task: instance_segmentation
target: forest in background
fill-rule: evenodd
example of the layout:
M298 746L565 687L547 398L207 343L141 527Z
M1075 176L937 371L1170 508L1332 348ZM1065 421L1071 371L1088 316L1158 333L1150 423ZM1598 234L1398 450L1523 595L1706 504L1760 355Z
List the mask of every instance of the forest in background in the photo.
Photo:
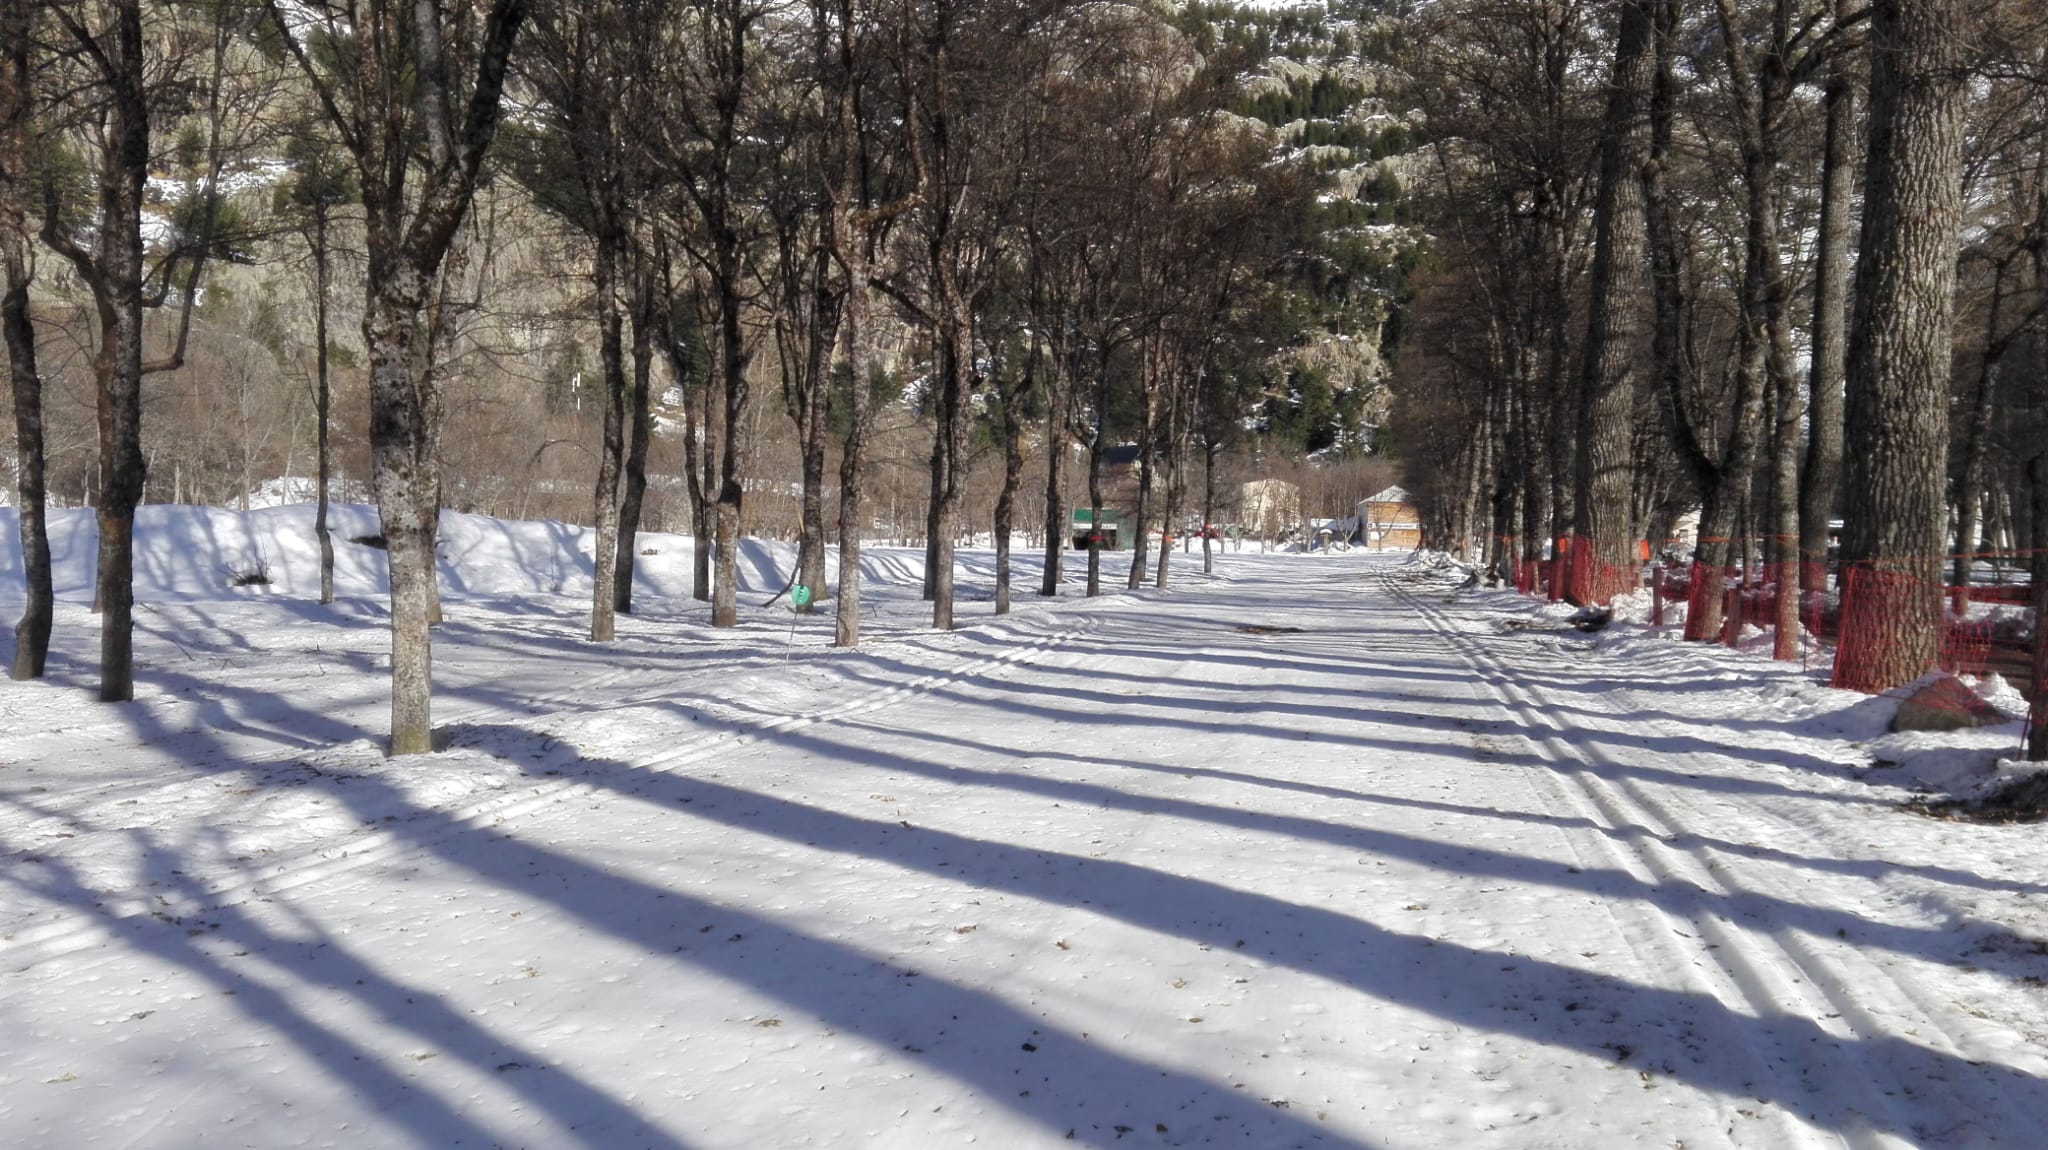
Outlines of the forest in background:
M1416 6L1407 74L1432 142L1427 182L1411 193L1432 237L1394 374L1394 419L1431 543L1482 562L1493 577L1593 605L1640 584L1640 549L1664 547L1694 515L1685 638L1709 641L1738 625L1738 599L1764 602L1781 658L1797 658L1802 635L1823 627L1838 644L1835 685L1884 691L1933 668L1980 583L2031 577L2036 620L2048 589L2048 34L2037 4L1949 0L1463 0ZM2033 755L2048 756L2048 718L2037 692ZM2033 626L2032 680L2042 682L2046 653Z
M1640 585L1639 554L1696 514L1688 638L1719 634L1724 584L1767 583L1784 641L1823 597L1861 660L1848 685L1882 690L1937 662L1952 597L1979 559L2048 569L2048 260L2041 21L2023 0L1366 0L1289 6L1052 0L470 0L399 5L371 0L0 0L0 239L28 599L14 672L37 673L49 604L34 534L49 502L91 504L100 520L103 697L128 695L129 529L142 500L234 504L307 477L321 507L334 495L378 505L392 572L396 748L423 747L438 508L590 522L606 555L591 607L593 640L630 604L633 534L643 522L691 532L716 624L736 621L735 540L751 532L799 539L797 582L835 600L841 643L858 642L857 550L863 538L924 543L935 627L951 626L954 545L995 540L998 610L1008 607L1011 540L1047 551L1043 585L1168 582L1172 533L1228 517L1229 491L1253 477L1297 482L1309 512L1335 515L1397 476L1417 495L1427 541L1519 583L1540 566L1557 595L1592 606ZM1128 512L1137 549L1116 573L1098 546L1062 556L1072 521ZM825 548L839 547L841 584L824 588Z
M1073 509L1129 502L1137 549L1118 581L1167 580L1166 535L1217 518L1218 491L1250 477L1285 477L1343 509L1393 478L1377 447L1394 313L1423 241L1399 205L1408 118L1375 62L1395 32L1377 3L1342 10L1073 3L651 2L438 4L6 0L0 94L0 245L6 255L13 451L29 587L14 673L39 674L49 623L43 508L87 503L99 519L103 699L131 694L132 521L145 500L236 504L301 494L376 503L393 582L394 750L422 746L436 594L430 569L438 507L594 523L603 553L591 635L602 641L630 600L633 534L644 521L697 535L697 589L720 626L736 621L735 540L750 531L800 539L799 582L837 600L841 643L858 642L857 562L824 588L824 547L849 560L863 537L925 543L935 626L951 626L951 547L977 535L1046 549L1052 594ZM1135 476L1105 475L1105 454L1135 447ZM1088 593L1103 586L1102 553L1086 548Z

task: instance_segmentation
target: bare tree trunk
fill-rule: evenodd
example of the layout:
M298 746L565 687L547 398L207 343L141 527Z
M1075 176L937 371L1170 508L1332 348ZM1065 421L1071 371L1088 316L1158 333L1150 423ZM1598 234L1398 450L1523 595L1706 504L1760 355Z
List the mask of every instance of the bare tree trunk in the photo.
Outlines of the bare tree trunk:
M1986 324L1985 345L1979 358L1976 394L1968 409L1962 444L1963 456L1956 491L1958 509L1952 577L1959 605L1968 601L1974 559L1983 533L1985 469L2004 357L2012 337L2020 333L2002 334L2000 329L2007 295L2008 264L2001 262L1996 271Z
M863 530L867 515L864 486L866 445L872 419L870 393L868 340L872 322L872 296L865 240L841 229L842 261L847 266L847 292L843 327L844 357L850 376L850 428L843 448L840 473L839 564L834 645L856 647L860 637L860 562Z
M797 413L801 461L801 532L795 580L811 591L811 598L795 609L807 614L817 611L817 602L825 597L825 550L824 491L827 443L826 421L831 349L835 343L841 303L830 289L831 241L828 236L818 246L815 256L810 312Z
M1215 457L1218 449L1217 445L1205 442L1203 465L1204 471L1203 518L1203 574L1213 574L1213 553L1211 528L1215 520L1216 485L1215 480Z
M415 388L413 334L426 295L419 270L403 265L372 274L370 307L363 321L370 362L373 481L388 558L391 607L391 755L431 752L431 624L434 574L433 533L424 516L428 503L419 490L427 482L418 458L425 439L425 411Z
M1069 517L1064 500L1062 478L1068 439L1070 380L1066 361L1054 362L1048 389L1048 410L1045 435L1046 477L1044 492L1044 522L1045 532L1044 559L1040 590L1041 597L1056 597L1062 577L1063 557L1071 534Z
M2048 626L2041 621L2048 620L2048 449L2037 434L2034 454L2025 462L2024 475L2028 498L2025 509L2015 507L2015 535L2025 532L2020 545L2029 555L2034 623L2031 664L2032 694L2026 753L2029 761L2048 761ZM2034 377L2028 404L2037 428L2048 396L2048 318L2036 317L2034 324ZM2048 248L2036 247L2031 255L2034 284L2037 290L2048 285ZM2048 189L2037 197L2037 217L2048 218Z
M147 150L146 110L138 106L129 113L116 115L116 133L132 141L140 160L125 172L111 171L102 176L106 186L99 244L102 265L113 271L101 309L101 348L94 362L98 384L97 415L100 451L98 525L100 534L95 595L102 614L100 700L110 702L133 699L132 608L133 520L142 493L146 467L141 448L141 376L143 341L139 216ZM139 26L132 51L141 52Z
M1189 391L1193 383L1176 375L1179 384L1168 392L1168 427L1166 496L1162 520L1162 542L1155 575L1155 587L1162 590L1168 587L1172 549L1170 545L1173 533L1180 525L1186 491L1186 444L1188 436Z
M325 204L315 205L312 226L312 252L315 273L316 475L316 513L314 529L320 551L320 603L330 605L334 600L334 548L329 520L331 460L330 451L331 385L328 346L328 300L329 278L328 213Z
M1147 347L1141 372L1144 407L1144 415L1138 447L1139 487L1134 515L1132 559L1126 582L1127 589L1136 590L1142 585L1147 568L1152 493L1155 482L1154 451L1156 432L1159 385L1155 352Z
M1845 612L1842 645L1860 656L1838 665L1837 684L1878 692L1911 680L1937 661L1941 634L1940 557L1946 537L1947 407L1956 257L1961 215L1959 177L1964 133L1963 5L1957 0L1874 0L1872 7L1873 66L1867 186L1847 375L1845 558L1867 564L1866 609Z
M684 403L684 465L693 545L692 598L702 602L710 600L711 552L709 497L715 481L717 439L708 386L693 369L692 356L678 331L678 317L685 302L678 299L666 255L662 259L662 284L655 336L676 387L682 391ZM690 302L691 314L695 316L694 302Z
M690 368L689 357L685 355L680 341L671 332L666 347L673 371L685 392L685 452L690 500L693 559L692 598L706 603L711 600L712 550L712 502L715 489L719 436L711 383L708 378L700 380Z
M1753 466L1746 441L1748 420L1764 415L1762 401L1752 416L1751 394L1768 400L1770 463L1762 506L1770 561L1779 577L1774 656L1785 660L1797 656L1799 571L1797 563L1798 520L1797 487L1799 405L1787 332L1787 298L1779 236L1779 139L1782 103L1790 95L1784 75L1790 25L1789 8L1775 4L1768 39L1760 43L1745 28L1732 0L1718 0L1719 19L1739 126L1745 195L1745 267L1739 307L1737 425L1729 439L1743 449L1719 459L1718 467L1747 473Z
M440 269L468 212L484 157L495 133L502 84L518 27L526 15L525 0L494 0L476 33L475 72L458 118L446 60L447 12L422 0L408 7L366 4L351 10L352 22L373 25L361 34L362 52L347 62L348 75L334 78L305 55L281 6L267 4L281 46L291 52L354 156L363 187L368 261L363 329L370 365L370 434L374 484L390 568L392 689L390 752L396 756L432 750L430 624L436 609L434 546L439 501L433 462L437 401L432 359L415 341ZM419 153L394 154L387 123L408 126L417 113L424 145ZM408 195L404 178L413 163L429 167L415 197ZM407 95L395 95L399 86L381 81L408 72ZM360 104L335 93L341 83Z
M618 613L631 613L638 547L637 536L641 525L647 481L647 456L652 428L652 402L651 379L653 361L652 332L658 322L651 276L643 269L636 277L634 302L631 314L633 374L629 437L625 462L625 487L620 507L617 546L614 561L614 607Z
M42 385L36 354L36 340L29 289L33 274L29 205L25 199L29 160L28 128L33 110L33 72L29 53L30 5L19 0L0 0L0 294L0 339L6 346L16 431L16 490L26 598L24 613L15 629L16 649L11 674L17 680L40 678L44 674L53 614L51 559L47 531L47 504Z
M1802 406L1790 364L1774 352L1772 378L1774 396L1772 427L1772 468L1769 495L1769 560L1776 584L1773 625L1773 659L1788 661L1800 659L1802 628L1800 610L1803 571L1798 548L1800 534L1798 470L1802 446L1801 429Z
M1814 277L1807 445L1801 474L1800 519L1801 586L1810 592L1820 590L1824 581L1830 529L1840 487L1843 445L1843 391L1855 178L1855 89L1849 61L1839 58L1830 65L1824 96L1825 122L1821 203Z
M941 418L936 432L944 441L944 474L934 498L930 577L934 603L933 628L950 631L954 624L954 535L964 477L966 412L972 367L971 317L966 304L951 290L944 292L940 349Z
M719 303L721 374L723 385L723 439L715 513L714 574L712 594L712 625L718 628L738 625L737 579L737 551L740 534L743 493L741 471L746 454L746 410L749 400L736 253L728 253L732 267L720 273Z
M96 35L78 24L71 32L96 62L109 96L98 156L97 207L90 252L80 247L59 217L59 204L46 199L41 230L43 241L69 261L92 294L100 326L94 368L99 458L97 519L100 532L94 608L101 613L101 701L125 701L133 698L132 617L132 535L134 512L142 494L146 465L140 444L143 334L143 253L139 220L150 155L150 124L145 85L144 34L137 0L119 0L108 7L109 26Z
M1010 613L1011 581L1010 565L1012 522L1016 491L1020 481L1024 462L1022 437L1006 415L1003 441L1004 459L1003 481L994 510L994 540L996 555L994 614L1003 615Z
M1517 383L1522 395L1522 458L1520 504L1521 517L1520 528L1524 562L1533 565L1541 563L1551 532L1551 485L1547 466L1549 434L1546 416L1552 416L1539 401L1532 352L1525 357Z
M1022 380L1005 377L997 389L1000 411L1004 465L1002 484L994 510L994 538L996 557L995 615L1009 614L1011 602L1010 540L1015 503L1024 465L1023 428L1019 410L1035 384L1038 358L1036 343L1026 349Z
M418 473L415 489L421 505L419 516L428 534L427 598L429 625L439 625L445 620L438 578L438 535L444 498L441 444L445 411L446 375L452 342L459 333L460 317L475 306L460 298L472 254L470 230L462 225L470 216L465 207L462 221L455 226L447 253L431 278L433 299L426 313L426 336L415 378L419 381L422 433L415 451Z
M29 290L32 272L28 257L25 220L9 204L0 201L0 269L5 272L5 295L0 297L0 337L4 337L8 356L16 434L16 502L26 596L25 610L15 629L16 650L11 673L15 680L41 679L45 671L53 617L54 596L47 519L43 403ZM0 68L9 68L12 61L0 60Z
M1524 450L1516 433L1521 423L1514 382L1511 377L1491 384L1495 393L1491 402L1496 410L1494 468L1488 506L1490 535L1488 542L1489 587L1514 580L1517 557L1517 531L1520 521L1518 498L1521 488L1519 478ZM1654 225L1652 231L1652 252L1656 250Z
M2033 547L2031 566L2033 589L2032 603L2035 621L2032 647L2031 672L2033 687L2026 754L2029 761L2048 761L2048 628L2040 621L2048 619L2048 549L2040 546L2048 537L2048 451L2038 451L2027 464L2030 493L2029 517Z
M1585 602L1603 603L1633 587L1635 581L1620 578L1634 559L1630 498L1634 487L1632 435L1636 404L1638 350L1643 330L1643 303L1646 292L1644 197L1640 178L1652 152L1649 111L1655 76L1651 16L1646 0L1623 0L1600 149L1599 184L1595 209L1596 234L1584 375L1579 396L1574 533L1590 543L1594 572L1574 572L1574 588Z
M942 377L938 393L933 398L933 438L928 465L928 487L924 530L925 562L922 589L923 600L937 604L938 599L939 563L939 539L944 532L943 499L949 468L949 457L951 417L948 411L950 400Z
M590 639L609 643L615 636L617 566L615 560L619 534L619 486L624 454L627 395L623 325L620 302L624 238L616 228L616 221L601 222L596 239L595 295L603 390L602 434L593 499L595 531Z
M1553 578L1548 597L1553 601L1563 599L1569 575L1569 537L1574 527L1573 474L1576 457L1575 443L1577 400L1575 380L1570 370L1568 267L1560 252L1553 270L1552 289L1547 299L1549 340L1544 375L1549 388L1544 470L1547 481L1544 507L1549 517L1542 527L1553 548Z
M16 649L10 675L17 680L40 679L45 673L54 609L53 583L48 535L43 397L30 292L33 275L29 206L23 199L29 166L28 126L32 112L33 75L29 52L30 5L19 0L0 0L0 338L6 348L15 422L16 500L25 589L25 609L15 628Z
M1102 473L1108 431L1109 367L1109 352L1105 349L1098 355L1095 403L1095 426L1089 454L1088 487L1091 512L1088 540L1088 557L1086 597L1097 597L1101 592L1101 574L1103 494Z

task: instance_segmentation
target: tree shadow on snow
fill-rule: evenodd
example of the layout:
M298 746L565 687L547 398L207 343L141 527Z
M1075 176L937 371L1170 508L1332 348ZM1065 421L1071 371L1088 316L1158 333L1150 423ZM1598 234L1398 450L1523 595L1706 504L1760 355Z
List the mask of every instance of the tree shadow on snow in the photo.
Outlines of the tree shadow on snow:
M402 845L488 883L549 903L586 926L673 965L678 978L704 971L760 990L838 1031L909 1056L1054 1136L1074 1130L1085 1145L1112 1142L1141 1122L1238 1145L1368 1146L1222 1083L1124 1055L990 992L955 984L892 959L689 893L701 875L679 858L673 886L645 882L412 802L379 773L336 773L331 767L309 783ZM395 1070L390 1051L370 1051L296 1007L294 995L306 991L344 995L383 1024L494 1075L585 1146L681 1147L684 1143L630 1103L581 1078L577 1070L483 1027L428 989L405 982L301 917L289 933L266 927L244 908L258 887L225 901L198 882L197 847L175 848L145 836L137 885L151 883L185 912L177 918L114 914L99 906L105 897L59 861L39 859L33 876L10 874L2 881L100 920L125 947L177 965L231 995L251 1023L275 1027L329 1074L365 1095L375 1112L433 1146L498 1139L455 1102ZM523 728L478 726L461 733L539 772L522 750L546 744ZM302 710L292 720L301 737L335 743L359 737L350 725ZM274 775L280 764L244 761L218 746L191 757L210 771ZM162 729L142 707L125 715L145 741L183 744L206 734ZM692 821L703 818L673 794L641 794ZM240 726L234 700L216 700L220 731ZM635 777L622 764L597 764L591 780ZM286 988L271 987L234 966L253 962ZM642 773L652 792L664 789L668 777ZM265 900L290 905L288 892Z
M477 1123L474 1096L461 1105L452 1089L446 1098L400 1070L388 1043L366 1044L351 1038L299 1005L315 995L341 995L388 1033L410 1035L422 1048L412 1058L450 1056L478 1074L503 1076L516 1094L553 1119L577 1144L601 1150L622 1146L685 1150L687 1143L651 1125L626 1104L507 1034L487 1030L423 986L407 984L303 915L294 915L289 933L266 927L243 904L223 903L188 873L190 848L179 850L142 831L100 831L130 838L143 859L136 876L172 913L116 915L99 910L104 896L63 863L45 858L5 880L18 889L95 917L119 947L181 968L233 1000L250 1023L286 1038L332 1079L356 1093L364 1110L405 1128L425 1146L500 1145L504 1130ZM275 1087L263 1087L261 1040L253 1033L245 1042L251 1074L237 1076L226 1058L205 1066L205 1090L266 1090L284 1107L295 1101ZM259 1141L277 1135L245 1112L247 1132ZM289 896L264 899L289 913Z
M1769 1100L1826 1128L1846 1133L1874 1131L1918 1140L1943 1133L1924 1129L1918 1098L1939 1092L1955 1099L1945 1113L2014 1124L2033 1135L2048 1107L2048 1081L2005 1066L1986 1065L1892 1036L1846 1037L1801 1016L1740 1014L1707 993L1637 983L1516 954L1482 950L1397 932L1335 912L1110 859L1090 858L839 813L709 779L650 771L619 760L587 760L583 767L590 782L732 827L816 849L881 862L966 885L1089 910L1140 928L1247 953L1473 1029L1500 1031L1607 1062L1618 1062L1730 1097ZM1682 911L1700 911L1705 892L1649 889L1615 871L1583 883L1589 892L1647 898ZM1760 899L1734 899L1726 909L1738 918L1774 912L1832 922L1831 913ZM1427 862L1440 847L1393 835L1349 839L1357 827L1338 832L1353 846L1367 841ZM1895 931L1888 941L1901 947L1932 946L1935 932ZM1045 791L1114 802L1098 788L1055 783ZM1459 851L1458 866L1485 861L1486 851ZM1277 820L1285 834L1306 831L1305 820ZM913 769L892 756L889 770Z

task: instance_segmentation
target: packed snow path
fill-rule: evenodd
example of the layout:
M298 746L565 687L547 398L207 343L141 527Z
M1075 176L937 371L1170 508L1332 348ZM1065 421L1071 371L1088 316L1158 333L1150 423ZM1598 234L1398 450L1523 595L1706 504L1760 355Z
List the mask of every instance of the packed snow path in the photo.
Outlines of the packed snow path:
M1217 581L1186 574L1175 592L1060 601L936 636L897 620L858 654L823 648L828 619L805 620L787 656L788 614L760 613L739 633L714 633L693 616L628 619L614 648L582 643L578 602L550 596L453 603L436 651L448 753L382 760L381 632L368 602L331 610L283 599L170 605L146 614L144 698L129 707L88 706L76 686L9 687L0 753L0 1145L31 1147L658 1147L1163 1145L1237 1147L2048 1145L2043 973L2038 914L2048 878L2033 831L1939 825L1891 810L1819 742L1774 738L1769 693L1683 654L1640 669L1568 633L1504 629L1493 603L1382 560L1226 556ZM1674 688L1753 700L1709 722L1671 705Z

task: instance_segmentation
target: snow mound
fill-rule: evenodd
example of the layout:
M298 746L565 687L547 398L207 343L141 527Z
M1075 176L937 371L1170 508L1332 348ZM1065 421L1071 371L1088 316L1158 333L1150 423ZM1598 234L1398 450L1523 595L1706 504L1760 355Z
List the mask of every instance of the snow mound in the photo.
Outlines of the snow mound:
M319 544L313 530L315 507L294 503L242 511L183 505L144 505L136 517L135 590L139 601L186 601L245 596L315 597L319 588ZM548 594L588 596L591 592L595 530L555 521L508 521L444 510L441 517L438 569L443 595L455 599ZM375 507L338 503L330 508L337 597L380 597L388 592L388 564ZM90 598L94 582L98 527L89 509L57 509L49 515L54 584L60 598ZM680 597L690 593L695 541L687 536L642 531L637 538L635 593ZM748 594L780 590L794 562L795 545L749 539L740 543L740 587ZM17 513L0 508L0 596L19 601L23 579ZM863 577L891 584L923 577L920 557L878 549L864 556Z

